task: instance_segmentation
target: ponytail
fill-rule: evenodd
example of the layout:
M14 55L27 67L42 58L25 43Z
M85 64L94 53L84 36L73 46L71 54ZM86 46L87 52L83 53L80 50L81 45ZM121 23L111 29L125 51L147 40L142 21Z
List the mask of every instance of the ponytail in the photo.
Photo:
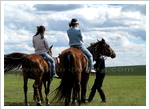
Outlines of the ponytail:
M41 35L41 39L45 38L44 37L45 27L43 26L37 26L37 31L35 35L33 36L37 36L39 33Z

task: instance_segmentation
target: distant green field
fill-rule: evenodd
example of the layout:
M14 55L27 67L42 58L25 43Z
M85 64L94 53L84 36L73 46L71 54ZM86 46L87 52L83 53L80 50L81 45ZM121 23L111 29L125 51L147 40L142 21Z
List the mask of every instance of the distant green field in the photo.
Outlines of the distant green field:
M140 75L146 75L146 66L144 65L140 65L142 66L125 66L121 67L123 66L119 67L108 67L106 68L107 74L108 75L114 75L112 76L116 75L120 75L119 76L125 75L129 76L132 75L130 76L137 75L135 76Z
M110 67L106 69L107 73L107 74L104 81L103 88L104 91L106 95L107 101L107 103L100 103L101 100L98 93L97 92L92 102L84 104L81 105L84 106L146 106L146 66L130 66L128 67ZM23 83L23 78L21 74L16 74L6 73L4 76L4 105L7 106L24 106L24 102ZM29 80L28 85L28 101L31 106L35 106L36 104L33 100L33 87L32 89L33 80ZM51 90L50 99L52 99L54 93L53 90L59 85L60 79L54 79L51 84ZM88 96L91 88L94 82L95 76L93 73L90 77L88 84L87 91L87 98ZM52 106L59 106L64 104L62 103L57 103L50 100L51 107ZM43 91L43 95L44 97L44 93Z

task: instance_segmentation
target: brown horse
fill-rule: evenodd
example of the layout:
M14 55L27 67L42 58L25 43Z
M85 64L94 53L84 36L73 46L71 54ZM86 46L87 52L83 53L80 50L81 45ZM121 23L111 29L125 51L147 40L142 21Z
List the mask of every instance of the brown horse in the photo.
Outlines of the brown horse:
M60 84L58 88L56 90L55 100L61 101L65 101L65 105L70 105L71 97L71 92L72 94L72 98L73 98L72 102L74 105L76 100L77 100L79 105L81 105L81 102L85 102L86 100L86 90L88 81L90 74L86 71L87 69L87 65L88 61L86 57L81 50L74 48L69 48L65 50L59 55L60 61L60 62L57 69L58 74L61 75L62 79ZM93 57L93 59L97 59L99 56L100 55L104 55L113 58L117 57L116 56L115 52L112 50L110 46L106 43L104 39L102 39L102 40L95 43L92 43L91 46L88 47L88 50L92 53ZM81 95L80 93L81 90Z
M23 73L24 83L24 89L25 105L28 105L27 100L27 86L28 78L36 80L35 81L33 85L34 90L34 94L33 97L36 102L37 100L37 105L41 105L41 101L43 101L42 92L41 93L42 87L42 82L44 83L46 99L46 103L48 106L49 102L49 97L50 85L52 78L50 72L50 66L46 60L41 56L36 54L32 54L16 53L10 53L12 54L8 54L4 55L4 72L7 72L13 70L17 70L21 68ZM49 50L49 54L52 55L52 50L51 52L52 47L52 45Z

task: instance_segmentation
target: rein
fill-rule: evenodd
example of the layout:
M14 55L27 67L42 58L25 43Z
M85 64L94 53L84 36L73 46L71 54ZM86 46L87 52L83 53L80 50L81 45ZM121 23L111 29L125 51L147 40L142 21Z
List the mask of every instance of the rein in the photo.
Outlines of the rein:
M95 45L92 47L91 45L90 50L92 54L93 56L96 51L97 49L95 46L97 45ZM106 46L102 46L104 47L102 50L103 57L104 55L105 57L104 53L108 52L109 54L109 52L106 48ZM109 56L112 56L113 55L112 51Z
M99 57L104 57L104 61L105 60L108 58L105 56L100 55L102 56ZM101 61L98 66L97 68L100 68L100 66L102 62L103 61Z

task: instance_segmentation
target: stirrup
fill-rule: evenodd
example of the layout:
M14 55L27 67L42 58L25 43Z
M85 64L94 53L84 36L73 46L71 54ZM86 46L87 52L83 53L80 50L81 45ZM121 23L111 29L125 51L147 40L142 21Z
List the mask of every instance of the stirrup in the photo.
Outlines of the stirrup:
M57 78L60 77L56 74L54 74L53 77Z
M93 68L89 71L92 73L96 73L96 72Z

